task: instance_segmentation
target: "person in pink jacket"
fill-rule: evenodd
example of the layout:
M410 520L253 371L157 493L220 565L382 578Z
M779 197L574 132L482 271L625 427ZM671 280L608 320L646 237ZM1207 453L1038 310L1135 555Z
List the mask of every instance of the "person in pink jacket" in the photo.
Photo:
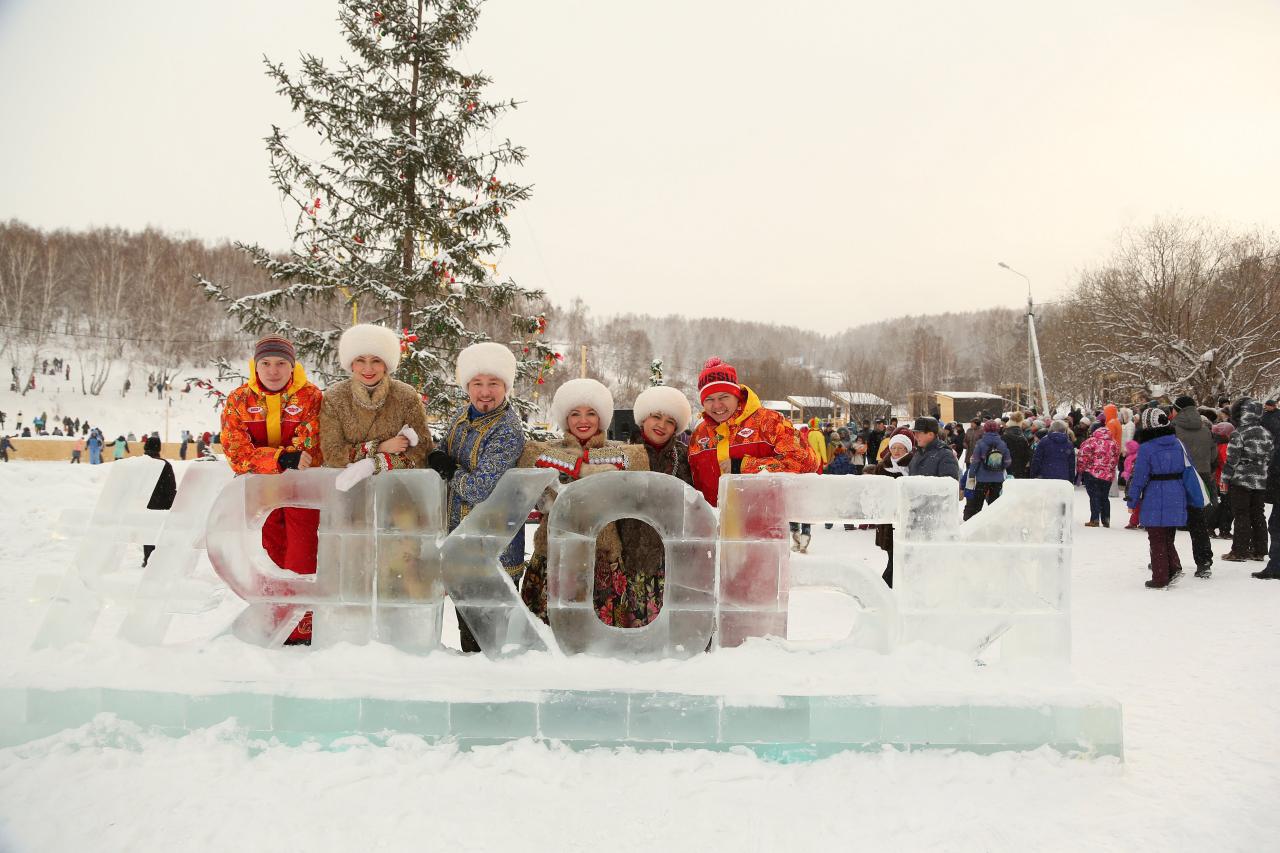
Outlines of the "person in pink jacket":
M1077 456L1077 468L1090 501L1090 520L1085 526L1092 527L1109 527L1110 517L1110 503L1108 495L1119 457L1119 448L1111 436L1106 423L1098 422L1092 425L1090 437L1081 444Z
M1139 447L1138 442L1131 438L1124 445L1125 456L1124 460L1123 475L1126 487L1126 500L1128 495L1128 485L1131 479L1134 465L1136 460ZM1129 522L1124 529L1138 529L1140 507L1131 510Z

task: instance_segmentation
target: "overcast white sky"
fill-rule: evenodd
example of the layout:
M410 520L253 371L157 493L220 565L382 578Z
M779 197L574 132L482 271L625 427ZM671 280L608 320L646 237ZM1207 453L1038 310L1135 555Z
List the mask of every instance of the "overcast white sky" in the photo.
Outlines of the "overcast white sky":
M768 318L832 333L863 320L1019 303L1024 283L995 265L1001 259L1031 276L1038 300L1059 296L1080 267L1102 259L1119 229L1173 213L1233 225L1280 227L1280 3L1275 0L1140 0L868 2L490 0L462 63L496 77L493 94L526 102L499 129L530 152L519 179L535 184L534 199L512 218L513 241L500 270L562 302L580 294L601 314L631 311ZM262 54L295 66L298 52L339 53L334 5L323 0L185 2L0 0L0 219L15 217L43 227L155 226L208 239L245 239L284 249L292 232L268 177L263 139L272 125L298 122L262 72Z

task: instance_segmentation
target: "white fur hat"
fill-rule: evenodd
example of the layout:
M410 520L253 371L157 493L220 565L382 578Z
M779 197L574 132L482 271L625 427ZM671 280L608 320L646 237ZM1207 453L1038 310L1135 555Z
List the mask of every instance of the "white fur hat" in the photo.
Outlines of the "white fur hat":
M645 390L637 397L633 406L634 420L638 426L650 415L657 414L668 416L677 422L677 431L682 431L687 427L692 417L692 407L686 396L677 389L666 386L654 386Z
M508 393L513 389L517 370L517 364L514 354L504 345L494 342L480 342L468 346L459 353L456 365L456 380L458 385L464 388L474 378L479 375L489 375L500 379L505 383Z
M566 422L569 412L580 406L588 406L596 412L600 420L600 431L607 431L612 418L614 408L612 395L608 388L597 380L588 378L580 378L567 381L555 392L550 411L550 421L552 426L567 430Z
M358 357L364 355L378 356L386 365L389 374L394 372L398 366L400 358L400 341L395 332L384 327L371 324L357 324L344 331L340 338L338 348L340 364L345 369L350 370L353 361Z

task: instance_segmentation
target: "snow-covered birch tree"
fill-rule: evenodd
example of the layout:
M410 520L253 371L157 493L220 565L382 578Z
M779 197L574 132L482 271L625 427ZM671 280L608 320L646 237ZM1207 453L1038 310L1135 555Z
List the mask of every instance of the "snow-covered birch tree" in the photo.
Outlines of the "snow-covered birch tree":
M1097 377L1098 384L1116 391L1154 397L1187 393L1204 402L1222 395L1265 394L1280 384L1280 244L1272 235L1232 234L1195 223L1165 220L1123 237L1112 257L1102 266L1086 271L1057 321L1068 326L1047 335L1047 343L1074 349L1078 375Z

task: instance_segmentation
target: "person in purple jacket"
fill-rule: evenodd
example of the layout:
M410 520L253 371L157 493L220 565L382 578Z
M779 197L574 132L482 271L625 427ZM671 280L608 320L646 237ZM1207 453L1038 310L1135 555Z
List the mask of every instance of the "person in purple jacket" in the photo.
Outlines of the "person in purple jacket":
M1144 583L1147 588L1164 589L1172 585L1183 572L1174 541L1176 530L1186 524L1188 506L1202 508L1206 502L1203 487L1198 475L1165 412L1153 407L1143 412L1135 438L1139 443L1138 455L1134 464L1127 503L1130 508L1140 507L1140 524L1148 532L1152 578ZM1207 567L1196 571L1198 577L1206 578L1210 575Z

